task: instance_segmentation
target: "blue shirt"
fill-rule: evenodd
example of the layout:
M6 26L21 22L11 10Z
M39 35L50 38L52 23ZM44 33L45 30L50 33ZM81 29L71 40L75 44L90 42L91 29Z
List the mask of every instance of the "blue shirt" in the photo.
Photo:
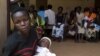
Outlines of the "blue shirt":
M44 21L45 19L45 11L39 11L38 14Z

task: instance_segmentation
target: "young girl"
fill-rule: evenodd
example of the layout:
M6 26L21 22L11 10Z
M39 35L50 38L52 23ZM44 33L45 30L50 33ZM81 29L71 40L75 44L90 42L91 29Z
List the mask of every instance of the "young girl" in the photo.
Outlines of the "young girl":
M51 53L49 49L51 45L51 41L48 37L44 37L40 39L42 40L39 41L39 44L36 51L36 55L33 56L57 56L53 53Z

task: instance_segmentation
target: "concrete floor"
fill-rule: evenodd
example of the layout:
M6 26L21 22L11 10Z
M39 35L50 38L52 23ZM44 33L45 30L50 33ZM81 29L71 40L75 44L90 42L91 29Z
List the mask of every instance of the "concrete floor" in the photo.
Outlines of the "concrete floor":
M57 56L100 56L100 42L94 43L88 43L90 42L82 43L75 43L74 40L65 40L67 41L59 42L53 41L52 45L51 49L52 48L51 50L55 53L56 53Z

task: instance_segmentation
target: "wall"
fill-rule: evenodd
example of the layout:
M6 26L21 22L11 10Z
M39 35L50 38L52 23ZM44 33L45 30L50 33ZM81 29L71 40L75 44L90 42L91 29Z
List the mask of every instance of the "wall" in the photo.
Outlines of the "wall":
M91 2L94 6L94 0L48 0L48 4L52 4L53 6L53 8L56 12L58 7L59 6L63 6L64 7L64 11L67 11L65 10L69 11L73 9L74 7L78 6L82 6L83 8L88 6L88 8Z
M95 0L95 5L96 7L100 7L100 0Z
M7 10L6 6L7 4L7 0L0 0L0 56L2 56L1 53L2 46L6 38L7 34Z
M29 0L29 5L33 4L34 5L36 6L36 0Z
M56 9L60 6L63 6L64 8L64 10L69 10L74 8L75 6L82 5L81 3L84 1L76 0L58 0L60 1L56 0L48 0L48 4L52 4L53 5L53 9L56 11L58 10Z
M64 7L64 11L67 11L65 10L69 11L73 9L73 8L77 6L88 7L93 7L95 2L93 1L95 0L48 0L48 4L52 4L53 6L53 10L56 11L57 11L58 6L63 6ZM36 5L36 0L30 0L30 4L32 4Z
M95 7L95 1L97 0L87 0L88 2L87 6L90 7Z

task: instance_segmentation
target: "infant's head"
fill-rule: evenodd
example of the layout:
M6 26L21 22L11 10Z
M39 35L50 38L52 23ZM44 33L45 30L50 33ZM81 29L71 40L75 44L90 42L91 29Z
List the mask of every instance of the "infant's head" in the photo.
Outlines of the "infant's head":
M45 37L41 38L41 40L39 42L39 46L41 47L45 47L49 48L51 45L51 39L47 37Z

